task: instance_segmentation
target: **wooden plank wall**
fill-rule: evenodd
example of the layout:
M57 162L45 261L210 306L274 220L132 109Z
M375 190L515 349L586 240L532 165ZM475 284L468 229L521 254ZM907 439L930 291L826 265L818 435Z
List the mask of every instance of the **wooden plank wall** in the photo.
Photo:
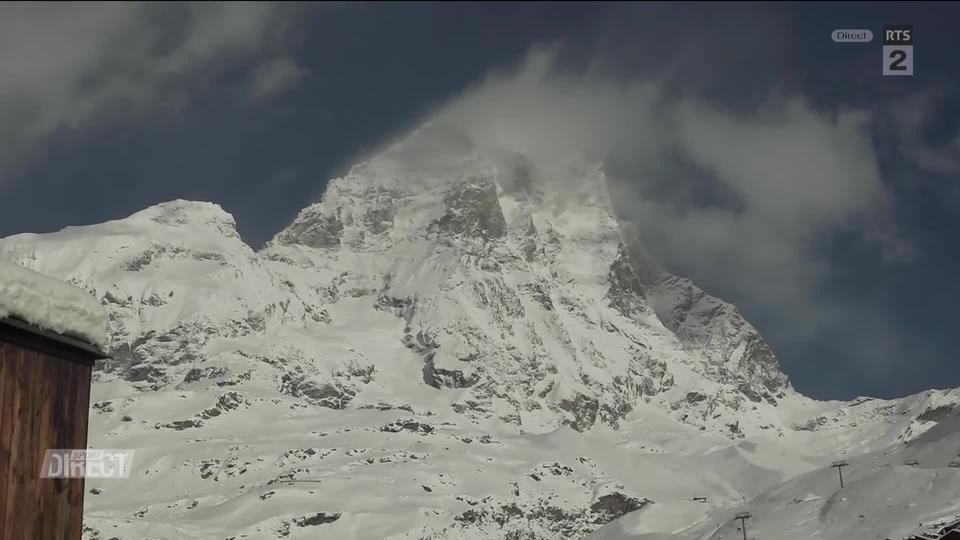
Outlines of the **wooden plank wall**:
M83 479L40 479L41 467L46 449L86 449L91 366L83 362L70 361L0 340L0 540L81 540L84 485Z

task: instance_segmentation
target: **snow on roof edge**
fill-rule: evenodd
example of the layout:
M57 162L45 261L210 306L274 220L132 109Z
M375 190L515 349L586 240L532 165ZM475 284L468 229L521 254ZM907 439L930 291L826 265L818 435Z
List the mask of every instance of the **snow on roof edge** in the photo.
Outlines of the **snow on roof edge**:
M0 318L14 317L45 330L80 339L103 349L106 343L106 311L96 298L83 289L4 260L0 258Z

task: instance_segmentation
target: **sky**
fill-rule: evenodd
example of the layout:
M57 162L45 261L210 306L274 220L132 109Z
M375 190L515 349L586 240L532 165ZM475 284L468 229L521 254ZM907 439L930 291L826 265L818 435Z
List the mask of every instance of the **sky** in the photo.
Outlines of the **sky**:
M542 176L574 154L603 162L621 221L629 222L659 264L736 305L770 342L796 389L817 398L896 397L932 388L960 387L960 363L952 340L960 297L957 237L960 227L960 43L960 5L946 3L497 3L339 4L191 3L0 4L0 236L120 219L154 203L180 198L215 201L235 216L242 238L257 249L322 194L326 181L428 120L459 131L480 151L523 153ZM913 24L915 75L908 77L882 77L882 26ZM871 43L834 43L832 30L864 28L875 34Z

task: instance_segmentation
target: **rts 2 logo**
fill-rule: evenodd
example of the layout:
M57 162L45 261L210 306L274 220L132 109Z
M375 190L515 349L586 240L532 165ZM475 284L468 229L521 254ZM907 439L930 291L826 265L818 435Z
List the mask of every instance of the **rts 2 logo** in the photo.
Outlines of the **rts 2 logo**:
M912 25L891 25L884 27L883 36L883 76L912 76L914 71L913 60L913 39L914 35Z

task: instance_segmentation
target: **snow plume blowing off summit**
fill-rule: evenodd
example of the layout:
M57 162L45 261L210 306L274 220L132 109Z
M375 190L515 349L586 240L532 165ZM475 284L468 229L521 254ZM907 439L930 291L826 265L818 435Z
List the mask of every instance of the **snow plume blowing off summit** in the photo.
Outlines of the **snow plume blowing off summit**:
M497 162L520 184L533 182L576 197L580 177L569 172L587 164L602 165L618 219L635 246L641 244L669 270L693 275L711 291L735 297L761 315L768 332L784 343L812 341L839 327L852 328L843 352L862 367L863 376L885 376L890 360L901 352L882 315L845 304L824 291L823 283L839 269L823 248L823 238L847 234L881 250L892 260L910 257L910 247L897 238L891 195L881 176L871 137L877 114L853 109L817 110L801 96L774 94L751 110L729 109L674 84L668 73L657 77L616 77L598 65L578 70L561 68L557 49L535 49L518 68L495 73L439 109L418 132L379 157L383 166L436 171L438 177L462 167L461 158L472 153ZM504 189L511 189L509 175L501 174Z

